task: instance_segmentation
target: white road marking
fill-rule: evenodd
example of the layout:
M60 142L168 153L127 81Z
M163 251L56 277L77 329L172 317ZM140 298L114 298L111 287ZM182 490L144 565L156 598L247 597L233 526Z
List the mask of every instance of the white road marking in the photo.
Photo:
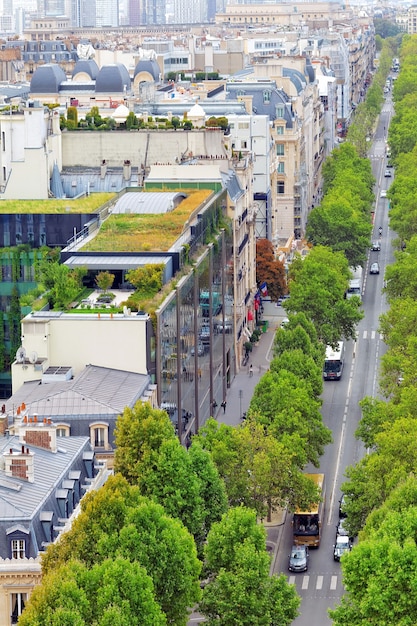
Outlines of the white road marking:
M306 574L303 578L302 586L302 590L307 590L309 585L309 578L311 578L307 575Z
M317 578L316 586L316 590L321 590L323 586L323 576L319 575Z
M338 577L337 576L333 576L331 577L330 590L334 591L335 589L336 591L337 585L337 581Z

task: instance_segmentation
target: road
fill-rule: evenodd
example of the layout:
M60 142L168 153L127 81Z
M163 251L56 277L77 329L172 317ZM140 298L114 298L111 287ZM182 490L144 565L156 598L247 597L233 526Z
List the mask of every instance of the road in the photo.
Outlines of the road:
M338 604L344 592L340 564L333 560L333 548L338 520L338 505L346 467L354 464L366 454L363 444L355 439L355 431L361 416L359 402L365 395L377 396L380 359L386 348L378 331L380 315L388 309L383 290L385 266L393 262L392 240L396 237L388 228L388 200L381 197L380 191L389 187L393 179L384 176L386 168L386 135L392 113L392 102L388 95L380 118L370 153L371 162L376 182L375 186L376 200L372 240L381 239L381 251L370 251L364 270L363 304L364 318L358 326L357 340L347 343L344 373L340 381L332 381L324 383L322 415L325 423L333 432L333 443L327 447L319 470L325 473L327 482L326 505L321 545L319 549L310 551L310 563L308 573L288 575L287 565L292 541L291 520L287 519L281 540L276 566L276 572L285 572L288 576L288 581L295 585L302 600L299 617L293 622L294 626L326 626L332 623L328 616L328 609ZM369 275L370 264L376 261L380 264L380 275ZM377 232L382 225L382 236ZM308 471L316 471L311 467Z

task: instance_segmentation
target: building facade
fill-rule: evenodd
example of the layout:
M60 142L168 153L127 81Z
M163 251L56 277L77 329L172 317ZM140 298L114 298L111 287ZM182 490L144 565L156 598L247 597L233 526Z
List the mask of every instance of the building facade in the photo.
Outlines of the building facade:
M102 485L110 474L104 463L98 463L87 437L74 437L66 440L65 449L61 446L56 426L49 420L28 418L25 407L20 407L10 428L6 417L3 413L0 418L0 457L1 461L0 480L0 624L5 625L16 624L35 586L41 580L41 554L49 544L55 541L69 526L80 510L80 502L85 493Z

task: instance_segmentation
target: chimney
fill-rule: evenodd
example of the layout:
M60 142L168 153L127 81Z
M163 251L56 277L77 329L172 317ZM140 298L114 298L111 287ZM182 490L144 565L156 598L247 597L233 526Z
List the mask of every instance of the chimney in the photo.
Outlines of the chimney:
M20 452L14 450L10 447L9 452L4 452L3 456L5 464L5 475L11 477L18 478L26 481L32 483L34 482L34 453L22 444Z
M124 161L123 170L123 177L125 181L129 181L131 178L131 164L130 160L126 160Z
M107 171L107 166L106 161L107 160L103 159L101 164L100 173L100 178L103 179L105 178Z
M5 414L0 414L0 436L5 436L6 431L8 428L8 416Z
M33 419L29 417L29 423L25 424L22 424L19 430L19 441L22 443L48 450L53 453L57 452L57 446L56 425L48 418L44 418L43 421L38 421L38 416L36 415Z

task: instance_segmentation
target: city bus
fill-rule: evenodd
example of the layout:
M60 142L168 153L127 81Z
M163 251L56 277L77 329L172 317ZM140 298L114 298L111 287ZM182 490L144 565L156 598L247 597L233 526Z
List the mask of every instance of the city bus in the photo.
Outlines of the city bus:
M297 509L294 514L293 519L293 545L305 545L311 547L319 547L322 533L322 528L324 521L325 499L325 478L324 474L306 474L307 477L311 479L318 488L321 494L319 502L314 504L307 510L303 510Z
M342 373L344 365L344 343L339 341L335 349L331 346L327 346L323 371L323 378L326 380L340 380Z

